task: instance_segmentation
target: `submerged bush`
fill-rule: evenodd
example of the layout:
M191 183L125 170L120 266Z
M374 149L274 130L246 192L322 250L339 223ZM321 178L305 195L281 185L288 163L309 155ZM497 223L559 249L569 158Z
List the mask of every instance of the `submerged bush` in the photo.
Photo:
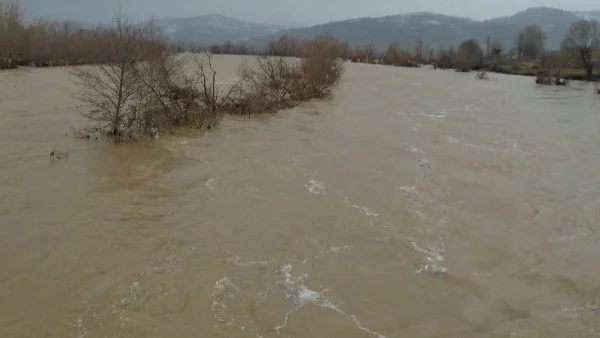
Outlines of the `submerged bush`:
M343 62L339 57L338 46L325 37L308 41L303 44L302 57L298 60L280 58L258 57L254 65L245 64L241 67L240 78L237 83L227 86L217 84L215 71L210 53L195 58L195 73L190 75L185 71L186 61L183 57L170 54L163 49L147 48L161 44L152 30L117 18L112 28L112 41L106 45L107 63L94 67L79 67L72 70L79 87L76 97L85 107L83 115L96 123L88 130L110 137L117 142L149 136L157 136L177 126L191 126L203 129L210 129L218 124L225 113L252 115L269 112L273 113L311 99L331 96L343 72Z
M459 47L454 58L454 67L457 71L468 72L472 70L477 69L481 66L483 59L483 53L479 45L475 39L471 39L462 42Z
M304 101L329 97L332 95L344 71L343 62L338 56L337 46L333 44L326 38L317 38L305 43L301 58L297 60L287 59L279 57L258 57L253 64L244 63L239 71L242 79L242 90L234 105L233 113L249 115L264 113L273 113L279 110L293 107Z

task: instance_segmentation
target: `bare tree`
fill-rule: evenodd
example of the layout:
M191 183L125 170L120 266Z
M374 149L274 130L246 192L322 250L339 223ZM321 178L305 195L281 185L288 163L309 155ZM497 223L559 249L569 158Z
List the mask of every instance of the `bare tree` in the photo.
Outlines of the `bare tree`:
M111 35L106 44L102 46L101 65L94 67L72 68L72 73L76 77L80 90L76 95L77 99L82 102L85 108L83 115L92 120L100 123L98 128L118 141L130 136L128 132L138 116L134 103L136 94L141 90L135 75L135 63L145 58L143 46L141 42L145 37L144 27L134 24L118 14L114 18L111 30Z
M467 72L480 67L483 59L483 53L479 45L476 40L472 39L462 42L457 51L454 60L454 66L458 71L462 71Z
M542 56L544 51L544 47L546 39L546 35L540 26L536 25L529 25L522 29L518 36L516 43L518 57L538 58Z
M491 56L495 56L494 57L498 56L503 52L503 48L502 43L499 39L495 38L494 38L491 43L491 51L490 49Z
M321 36L309 41L304 41L303 52L298 63L281 58L265 57L256 59L254 65L244 64L241 68L241 76L244 82L240 95L240 99L236 100L234 113L250 115L257 113L274 112L286 108L290 108L306 100L324 98L331 95L343 72L343 64L340 58L337 42L325 36Z
M422 38L418 38L415 42L414 46L415 54L416 59L419 64L422 62L423 52L423 42Z
M435 52L433 48L429 48L427 52L427 61L428 63L432 63L434 59L435 55Z
M219 86L216 81L216 77L217 73L213 66L211 54L206 53L203 58L197 58L196 60L198 81L200 86L201 97L200 99L204 106L204 108L211 118L220 119L226 110L232 109L232 100L233 96L239 96L238 90L242 81L243 80L238 80L228 88L224 85Z
M396 44L394 43L390 43L383 57L383 63L388 65L399 66L407 67L412 65L409 55Z
M454 46L452 46L446 49L440 48L438 52L437 58L437 62L436 67L442 68L443 69L447 69L452 67L456 55Z
M371 45L361 46L356 46L352 58L353 62L360 62L370 64L375 63L375 49L374 45L370 44Z
M573 54L578 56L581 64L585 70L588 77L592 76L593 70L592 54L594 49L600 47L600 23L595 20L581 20L571 24L569 29L562 44L562 48L569 51Z
M19 1L5 4L0 1L0 69L5 68L12 68L16 67L17 60L20 58L21 54L24 35L24 31L23 20L24 14L20 7Z
M573 68L573 58L568 51L554 51L548 53L542 58L540 63L541 69L538 73L536 79L536 83L543 84L566 85L567 81L562 76L563 69Z

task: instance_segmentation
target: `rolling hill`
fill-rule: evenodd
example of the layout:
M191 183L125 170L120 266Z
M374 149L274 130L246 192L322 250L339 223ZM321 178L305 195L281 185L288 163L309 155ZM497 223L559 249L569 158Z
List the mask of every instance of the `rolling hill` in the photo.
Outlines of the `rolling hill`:
M195 17L183 18L170 18L156 19L154 22L170 40L182 43L203 44L223 43L227 41L234 42L242 42L258 36L264 36L275 33L285 27L244 22L236 19L220 15L204 15Z
M310 38L317 34L328 33L348 41L351 46L373 44L379 49L384 49L390 42L405 43L411 43L422 37L424 43L431 47L437 47L457 45L465 39L474 38L483 43L487 36L499 39L505 47L513 46L515 38L520 30L527 25L536 24L542 27L547 35L547 48L558 48L570 24L581 18L591 18L600 17L600 11L590 12L571 12L552 8L538 7L528 9L511 16L479 21L467 18L455 17L432 13L415 13L395 15L375 18L363 18L340 21L309 27L284 30L277 33L251 39L250 43L257 46L265 45L269 41L284 35L288 35L299 38Z

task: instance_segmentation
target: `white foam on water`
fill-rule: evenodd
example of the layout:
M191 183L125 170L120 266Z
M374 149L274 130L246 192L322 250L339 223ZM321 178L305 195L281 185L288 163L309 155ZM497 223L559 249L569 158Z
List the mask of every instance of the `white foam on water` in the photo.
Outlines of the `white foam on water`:
M88 336L88 331L84 324L83 320L80 316L78 319L73 325L75 327L76 331L76 337L79 338L87 338Z
M444 273L449 272L447 268L443 266L443 262L445 261L445 257L442 255L445 251L445 247L442 242L439 248L430 244L427 245L427 249L420 246L415 238L409 238L409 241L415 250L425 254L425 262L417 272L420 273L426 271L437 273Z
M556 240L552 240L555 241L566 242L573 241L586 236L589 234L586 230L579 228L576 231L570 234L561 237Z
M451 136L449 136L447 137L448 143L453 144L457 144L459 143L458 139L455 138Z
M163 259L159 259L155 262L155 266L153 266L147 269L145 274L150 275L160 274L166 272L173 272L175 271L175 267L174 262L176 258L176 256L174 255L170 255Z
M420 202L424 202L430 204L434 204L438 201L436 197L430 197L428 196L424 193L419 190L417 186L413 185L402 185L404 186L396 187L396 189L404 192L410 195L412 195L416 197ZM421 211L417 210L413 211L418 214Z
M343 250L346 251L350 251L353 247L349 245L345 245L342 247L336 246L332 246L330 247L326 250L320 250L319 253L311 260L323 260L328 254L335 253L339 253ZM304 265L305 264L309 261L308 257L301 261Z
M412 193L417 191L417 187L413 185L409 186L404 186L398 187L398 191L399 190Z
M583 315L589 314L596 315L600 315L600 302L596 302L592 301L582 306L575 306L570 308L566 308L562 309L562 313L568 316L570 320L575 320L579 319Z
M493 147L484 145L476 144L470 144L466 143L468 144L462 144L466 147L472 148L478 150L490 152L495 153L498 151Z
M275 262L275 258L269 259L271 260L250 261L243 261L242 258L236 255L232 255L232 257L228 257L227 260L228 263L231 263L237 266L242 267L266 266L267 266Z
M304 279L308 277L307 273L295 279L292 274L293 266L289 263L281 266L280 270L282 274L284 293L286 294L286 298L292 301L292 307L285 315L281 324L274 328L279 336L281 331L285 329L291 316L301 308L307 305L313 305L318 307L330 309L352 320L357 329L379 338L384 338L386 337L364 326L357 316L348 313L342 310L326 297L327 289L320 292L315 291L310 289L303 284Z
M349 205L353 208L358 210L365 215L371 217L378 217L381 215L378 213L374 212L367 207L365 207L358 205L352 203L347 196L343 195L345 204Z
M140 283L139 281L134 281L129 287L129 295L121 299L121 301L117 304L112 304L112 311L113 315L117 317L122 322L126 324L135 323L135 321L131 319L126 316L126 309L137 301L137 297L141 290Z
M378 217L381 215L372 211L366 207L363 207L356 205L351 206L356 209L360 210L367 216L374 217Z
M497 149L491 146L484 145L471 143L461 143L458 139L448 135L447 140L449 144L461 144L462 146L478 150L490 152L495 153L497 153ZM518 145L517 143L513 141L511 145L513 150L519 150Z
M326 195L325 186L325 182L319 181L311 178L309 182L305 186L305 187L310 193L318 195Z
M410 128L415 132L418 132L419 130L422 126L421 124L412 124L414 125Z
M301 159L294 157L290 157L288 160L294 167L299 166L303 164L303 161Z
M245 188L245 195L256 199L260 199L262 198L262 194L259 188L258 188L254 186L250 186Z
M205 183L205 187L209 189L210 190L215 190L215 188L214 184L217 179L218 181L218 178L209 178Z
M227 307L226 302L230 299L234 298L236 294L240 292L240 289L235 285L234 285L228 277L224 277L216 281L213 291L212 296L212 304L211 308L213 313L213 317L222 325L229 326L233 324L234 318L233 316L226 320L225 315L225 311Z
M424 236L421 240L414 237L409 237L405 239L410 243L414 250L425 255L425 261L416 272L419 273L425 271L437 273L443 273L448 272L448 268L443 265L445 259L444 255L446 248L441 236L434 230L448 225L445 219L434 218L430 217L417 207L411 210L414 214L418 216L424 226L416 230ZM406 185L395 188L399 190L416 197L418 201L418 206L421 207L426 203L430 207L437 207L439 203L437 197L430 197L419 190L417 186L413 185ZM432 239L439 244L434 245L426 238ZM425 241L426 245L420 245L419 242L424 243Z
M584 307L574 307L572 308L565 308L563 309L563 313L573 320L578 319L580 316L580 312L581 312L587 309Z
M381 176L385 175L384 174L384 171L380 169L368 169L368 172Z
M415 146L411 144L406 147L406 150L413 153L417 153L421 151Z
M436 114L421 114L424 116L436 119L442 119L446 117L447 115L447 111L448 110L444 109L443 110Z
M415 83L414 83L411 85L417 87L422 85L420 84L422 83L417 82Z

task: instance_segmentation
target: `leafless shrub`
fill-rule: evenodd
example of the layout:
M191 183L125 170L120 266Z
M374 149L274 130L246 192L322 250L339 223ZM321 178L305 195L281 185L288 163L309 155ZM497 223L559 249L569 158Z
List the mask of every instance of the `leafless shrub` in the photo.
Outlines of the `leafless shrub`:
M276 57L257 57L254 64L244 63L239 72L242 79L241 90L234 98L232 113L250 115L265 113L272 113L295 106L302 102L313 99L325 98L331 96L337 84L343 73L343 62L337 55L339 54L338 45L325 36L304 42L302 56L299 60Z
M387 65L397 66L404 67L419 67L419 57L410 55L410 53L405 50L401 49L398 45L394 43L390 43L383 57L383 63ZM416 48L422 49L422 46L417 45Z
M245 63L241 66L239 72L242 79L241 95L237 96L233 111L231 112L239 114L250 115L264 113L273 113L279 110L293 107L300 98L301 82L300 74L298 65L291 60L279 57L274 58L268 57L258 57L253 64Z
M457 51L453 61L455 69L462 72L468 72L474 69L478 69L481 65L483 58L483 53L479 45L476 40L470 39L462 42Z
M342 59L338 57L337 45L329 41L327 37L317 37L306 44L303 55L300 62L301 76L305 81L304 85L305 99L322 98L330 96L341 77L344 71Z
M584 19L572 23L565 37L561 47L579 59L579 64L585 69L587 78L592 76L594 67L593 56L595 50L600 47L600 21L594 20L582 20Z
M562 77L564 70L574 67L576 62L568 51L561 51L547 52L540 60L540 69L536 75L536 83L538 84L567 85L567 80Z
M213 67L211 54L205 52L204 57L196 58L197 73L196 75L200 88L200 95L199 99L202 105L202 109L207 117L212 121L220 121L224 112L233 110L233 102L235 97L241 97L241 79L227 89L224 85L219 86L216 82L216 77L217 73Z
M480 80L489 80L489 77L488 77L486 72L484 71L478 71L476 74L475 79Z
M79 67L72 71L81 89L77 96L86 109L83 115L98 123L91 128L118 141L162 134L177 126L193 126L199 128L210 129L219 124L225 113L252 115L268 112L274 112L295 106L301 102L315 98L323 98L331 95L343 72L343 63L336 55L338 46L332 44L327 38L311 40L303 44L303 56L298 60L278 58L257 57L255 64L244 64L240 70L240 79L232 84L221 84L217 82L217 73L213 65L211 54L207 53L194 59L195 73L186 73L186 59L181 56L175 56L159 49L148 48L160 40L143 27L135 25L117 16L115 20L113 38L106 46L106 62L96 67ZM87 131L84 136L89 137Z
M20 7L19 2L6 3L6 4L0 1L0 69L15 68L22 49L24 30L23 20L24 14Z
M80 90L75 96L84 105L83 115L90 119L99 123L99 128L107 135L119 141L132 137L133 126L139 119L139 112L135 104L136 97L140 90L140 83L136 80L135 63L145 58L144 51L140 43L144 38L144 30L142 26L133 24L118 15L114 19L111 39L104 46L101 57L106 62L96 67L81 67L70 70L75 77Z
M160 57L140 63L134 68L135 78L139 85L139 90L136 96L136 110L139 114L138 132L143 135L167 131L173 125L180 125L193 123L193 112L196 107L194 103L198 96L194 81L184 73L184 62L182 58L163 53Z

